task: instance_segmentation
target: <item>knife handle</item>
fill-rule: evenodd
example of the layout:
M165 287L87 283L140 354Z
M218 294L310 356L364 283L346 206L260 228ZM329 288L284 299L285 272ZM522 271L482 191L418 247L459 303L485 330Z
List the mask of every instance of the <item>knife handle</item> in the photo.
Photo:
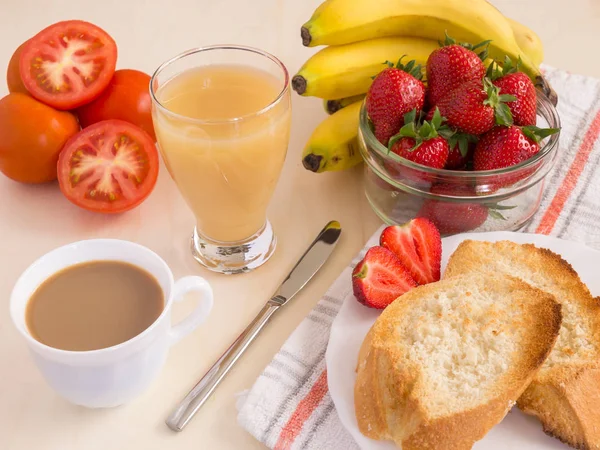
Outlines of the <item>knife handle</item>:
M182 431L184 428L206 401L250 345L255 339L281 304L278 298L276 297L267 302L259 313L255 318L228 349L199 381L179 404L166 420L166 424L174 431Z

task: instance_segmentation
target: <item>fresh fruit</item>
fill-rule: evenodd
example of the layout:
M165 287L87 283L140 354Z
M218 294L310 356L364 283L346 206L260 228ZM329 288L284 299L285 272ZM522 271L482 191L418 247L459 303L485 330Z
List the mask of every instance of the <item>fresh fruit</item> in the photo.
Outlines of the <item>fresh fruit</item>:
M489 214L489 210L487 206L481 203L474 202L467 198L463 200L444 201L427 199L423 204L416 217L423 217L429 219L437 228L441 234L445 235L466 232L477 228L485 222ZM437 195L446 195L455 197L466 196L471 196L476 197L476 194L469 185L453 185L439 184L431 187L430 193Z
M327 118L316 127L306 145L302 155L302 163L305 168L313 172L337 171L350 168L364 161L359 151L358 142L359 113L362 102L357 102L340 110Z
M401 34L407 36L415 36L443 42L445 31L460 42L480 42L486 40L491 40L489 51L492 58L503 59L506 54L515 60L520 56L523 58L525 72L532 77L540 76L539 68L525 55L516 42L511 26L503 15L493 6L484 0L471 0L467 6L463 0L379 0L375 2L368 0L327 0L317 8L309 21L304 24L301 31L304 46L337 45Z
M525 55L527 55L534 65L538 66L544 61L544 50L542 42L538 35L535 32L524 25L510 18L506 18L512 29L513 29L513 33L518 45Z
M437 108L430 123L426 120L421 124L416 124L416 109L405 115L404 120L405 125L400 129L399 133L391 138L389 142L389 150L401 157L425 166L441 169L445 167L449 153L449 145L447 140L438 134L438 130L441 128L442 118Z
M71 113L58 111L36 100L30 96L18 92L7 95L0 100L0 171L13 180L25 183L42 183L55 180L57 176L57 162L60 152L67 140L79 131L79 125L76 119Z
M333 114L343 108L357 102L361 102L364 98L366 94L360 94L355 96L347 97L335 100L323 100L323 105L326 113L330 115Z
M447 36L443 46L432 52L427 61L426 69L428 89L427 94L427 102L432 108L446 95L463 84L471 82L480 82L486 73L486 69L483 63L487 56L488 40L476 46L461 44L456 44L454 40ZM482 49L481 53L475 53L476 49Z
M292 80L292 86L297 93L306 96L315 96L326 99L337 99L366 93L372 82L372 77L388 67L383 63L388 60L396 61L400 55L407 55L406 59L412 59L422 64L426 62L428 55L439 45L434 41L411 37L392 37L354 43L352 44L325 48L309 58Z
M445 168L451 170L464 170L468 162L472 160L473 154L475 149L475 145L478 139L476 136L462 133L456 133L448 138L449 153Z
M432 222L425 218L416 218L403 225L390 226L384 229L380 238L380 245L392 251L409 271L413 279L419 284L426 284L440 280L442 248L440 233Z
M559 131L553 128L543 129L533 126L525 127L509 126L511 127L497 126L481 137L475 148L474 159L474 170L481 171L499 169L512 166L527 160L537 154L540 149L539 142L544 138Z
M20 56L24 47L26 43L25 41L16 49L11 58L8 65L7 72L7 81L8 89L10 93L21 93L29 95L29 92L26 88L21 78L19 70L19 66Z
M33 97L54 108L64 110L76 108L89 102L98 96L108 85L114 73L117 57L117 48L113 39L102 29L90 23L78 20L71 20L56 23L46 28L26 42L20 57L20 74L24 84Z
M352 274L353 290L356 299L364 305L372 308L383 309L404 293L418 285L395 254L386 248L377 246L368 250L363 260L357 264Z
M512 125L512 116L506 103L514 100L513 96L501 94L499 88L493 85L489 79L484 78L483 83L475 82L467 83L452 91L439 101L437 106L449 126L462 132L477 135L487 132L496 124L501 125Z
M105 120L89 126L71 138L65 145L58 162L58 177L61 190L68 200L74 204L90 211L106 213L118 213L132 209L146 199L153 189L157 179L159 163L157 151L153 140L145 131L130 123L118 120Z
M403 124L404 116L415 108L418 114L422 109L425 99L425 85L420 81L422 77L421 66L412 61L404 65L400 60L395 67L389 67L377 75L368 91L365 102L367 112L374 128L374 135L383 145L387 146L390 138L398 132Z
M149 90L150 76L140 71L128 69L122 69L115 72L107 88L93 101L77 109L77 113L81 126L85 128L92 124L103 120L116 119L127 121L141 128L156 141L151 114L151 101Z
M494 85L499 88L501 94L508 94L513 96L515 100L507 104L512 114L514 125L523 126L536 125L537 97L536 90L533 83L525 73L518 72L519 64L514 66L511 59L507 57L504 61L503 65L500 69L496 63L490 64L489 73Z

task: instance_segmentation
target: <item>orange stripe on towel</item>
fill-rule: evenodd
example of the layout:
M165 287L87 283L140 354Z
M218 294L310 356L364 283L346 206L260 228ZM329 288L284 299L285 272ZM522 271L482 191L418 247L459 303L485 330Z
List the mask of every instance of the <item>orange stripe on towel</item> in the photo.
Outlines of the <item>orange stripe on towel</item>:
M535 232L546 235L551 233L572 192L576 186L581 174L584 169L595 143L600 136L600 112L599 110L586 133L575 157L561 185L558 189Z
M298 404L294 412L280 433L279 438L273 450L289 450L297 437L299 436L306 422L316 409L328 391L327 380L327 370L325 369L316 381L308 393Z

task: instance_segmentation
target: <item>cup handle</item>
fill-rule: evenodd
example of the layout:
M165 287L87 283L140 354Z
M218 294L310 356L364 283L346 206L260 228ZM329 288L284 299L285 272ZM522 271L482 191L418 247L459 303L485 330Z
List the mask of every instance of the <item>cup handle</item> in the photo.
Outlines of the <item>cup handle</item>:
M197 276L187 276L176 281L173 288L173 298L175 303L183 300L185 294L192 292L198 292L200 296L198 304L196 307L188 316L178 323L172 326L169 332L169 337L172 345L178 342L179 340L193 331L206 320L213 306L213 292L211 287L205 279Z

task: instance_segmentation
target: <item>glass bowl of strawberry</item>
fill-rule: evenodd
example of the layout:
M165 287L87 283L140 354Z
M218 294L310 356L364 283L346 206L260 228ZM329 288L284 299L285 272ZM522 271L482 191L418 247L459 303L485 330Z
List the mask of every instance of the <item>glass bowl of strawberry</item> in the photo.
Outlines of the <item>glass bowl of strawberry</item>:
M560 120L553 102L536 88L533 81L507 58L500 64L494 62L488 67L484 66L485 52L476 53L477 47L447 43L429 56L426 69L428 84L422 82L413 63L384 69L374 80L360 111L359 147L365 162L365 192L373 209L387 224L402 224L416 217L427 217L446 235L470 231L493 231L516 230L524 226L540 206L545 178L555 162L558 147Z

